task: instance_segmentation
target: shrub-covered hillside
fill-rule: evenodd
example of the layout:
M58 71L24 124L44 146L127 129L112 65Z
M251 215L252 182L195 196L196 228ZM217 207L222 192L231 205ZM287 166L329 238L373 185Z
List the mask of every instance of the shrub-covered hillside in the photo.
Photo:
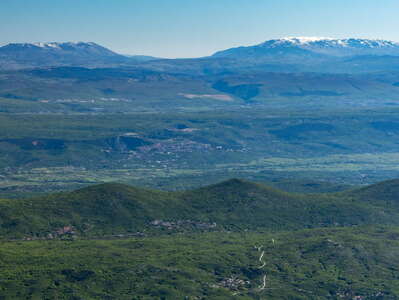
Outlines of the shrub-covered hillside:
M399 230L394 228L359 227L342 229L316 229L286 233L229 233L225 232L114 240L42 241L20 242L8 242L0 244L0 299L130 299L305 299L399 299L398 269Z
M72 192L65 192L41 197L0 201L0 236L4 238L33 238L53 236L66 227L77 236L88 237L121 234L141 234L161 230L169 232L184 231L195 229L204 230L231 230L236 231L261 229L280 230L321 227L362 225L363 224L386 224L397 225L399 221L399 209L396 204L395 190L399 190L399 184L385 182L369 187L370 191L377 189L382 191L378 193L367 192L368 188L337 194L320 194L304 195L287 193L262 185L237 179L233 179L221 183L198 189L184 192L164 192L131 187L119 184L105 184L88 187Z

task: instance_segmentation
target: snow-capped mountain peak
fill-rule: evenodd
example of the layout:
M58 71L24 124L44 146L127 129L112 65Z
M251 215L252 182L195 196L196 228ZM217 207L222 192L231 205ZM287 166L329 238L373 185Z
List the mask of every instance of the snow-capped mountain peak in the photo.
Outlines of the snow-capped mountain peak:
M215 53L214 56L221 57L247 58L250 57L275 57L290 56L293 63L300 57L309 57L316 56L320 58L322 56L336 56L340 57L349 56L369 55L378 56L384 55L399 56L399 43L394 41L378 39L367 39L353 38L339 39L324 37L286 37L284 38L268 40L260 44L252 46L232 48Z
M124 56L116 53L93 42L40 42L36 43L13 43L0 47L0 57L6 58L14 64L30 62L30 64L34 66L39 65L44 66L49 65L54 66L63 65L83 65L92 64L97 65L124 62L129 59Z
M63 43L55 42L38 42L36 43L12 43L2 47L0 47L0 52L9 52L13 53L20 52L25 53L30 50L43 53L44 54L65 55L72 54L76 55L85 54L112 56L116 56L119 55L110 50L99 45L93 42L61 42Z
M338 39L322 37L286 37L281 39L269 40L257 46L274 48L277 47L298 47L311 50L313 47L318 48L354 48L358 49L361 48L365 49L388 48L399 48L399 43L387 40L377 39L358 39L354 38L342 39Z

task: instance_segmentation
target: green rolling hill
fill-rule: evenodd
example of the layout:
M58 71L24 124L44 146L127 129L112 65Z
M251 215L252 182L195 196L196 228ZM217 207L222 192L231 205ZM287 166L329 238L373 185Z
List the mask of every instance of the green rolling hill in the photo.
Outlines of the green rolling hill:
M100 184L73 191L32 198L0 200L0 299L238 299L397 299L399 295L398 273L399 261L396 255L399 247L399 208L397 204L399 181L393 180L343 192L326 194L297 194L284 192L264 185L238 179L230 180L198 189L177 192L165 192L132 187L121 184Z
M90 237L96 236L166 231L176 232L195 229L240 231L247 230L293 230L305 228L363 225L372 224L399 225L399 211L395 196L399 189L399 183L392 186L392 182L384 182L374 186L354 191L332 194L295 194L283 192L266 186L236 179L232 179L218 184L194 190L182 192L164 192L135 188L119 184L105 184L93 186L74 191L33 198L6 200L0 201L0 233L2 238L30 238L47 237L65 227L71 227L77 236ZM389 192L375 193L375 189Z

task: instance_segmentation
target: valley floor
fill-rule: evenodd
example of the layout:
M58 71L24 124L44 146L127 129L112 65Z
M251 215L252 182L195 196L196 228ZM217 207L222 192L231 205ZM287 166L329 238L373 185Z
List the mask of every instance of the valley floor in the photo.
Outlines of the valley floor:
M398 165L399 153L398 142L399 132L398 109L394 108L343 110L336 107L319 111L295 108L259 108L250 106L240 109L187 112L156 112L121 114L112 113L59 115L55 114L0 114L0 176L0 197L17 197L73 189L95 183L118 182L166 190L182 190L210 184L234 177L262 182L275 183L276 187L298 192L315 192L341 190L332 186L363 185L398 177L399 171ZM319 188L311 189L315 177ZM302 181L305 185L292 185L292 181ZM282 182L291 181L288 185ZM321 189L320 184L327 186Z

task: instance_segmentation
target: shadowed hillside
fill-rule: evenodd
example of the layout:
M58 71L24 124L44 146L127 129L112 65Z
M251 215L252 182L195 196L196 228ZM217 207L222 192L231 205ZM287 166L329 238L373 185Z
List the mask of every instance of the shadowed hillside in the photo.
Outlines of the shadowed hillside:
M345 195L352 197L365 203L370 203L374 204L381 205L388 209L390 208L395 209L399 208L399 179L394 179L367 186L363 188L357 189L343 193Z

